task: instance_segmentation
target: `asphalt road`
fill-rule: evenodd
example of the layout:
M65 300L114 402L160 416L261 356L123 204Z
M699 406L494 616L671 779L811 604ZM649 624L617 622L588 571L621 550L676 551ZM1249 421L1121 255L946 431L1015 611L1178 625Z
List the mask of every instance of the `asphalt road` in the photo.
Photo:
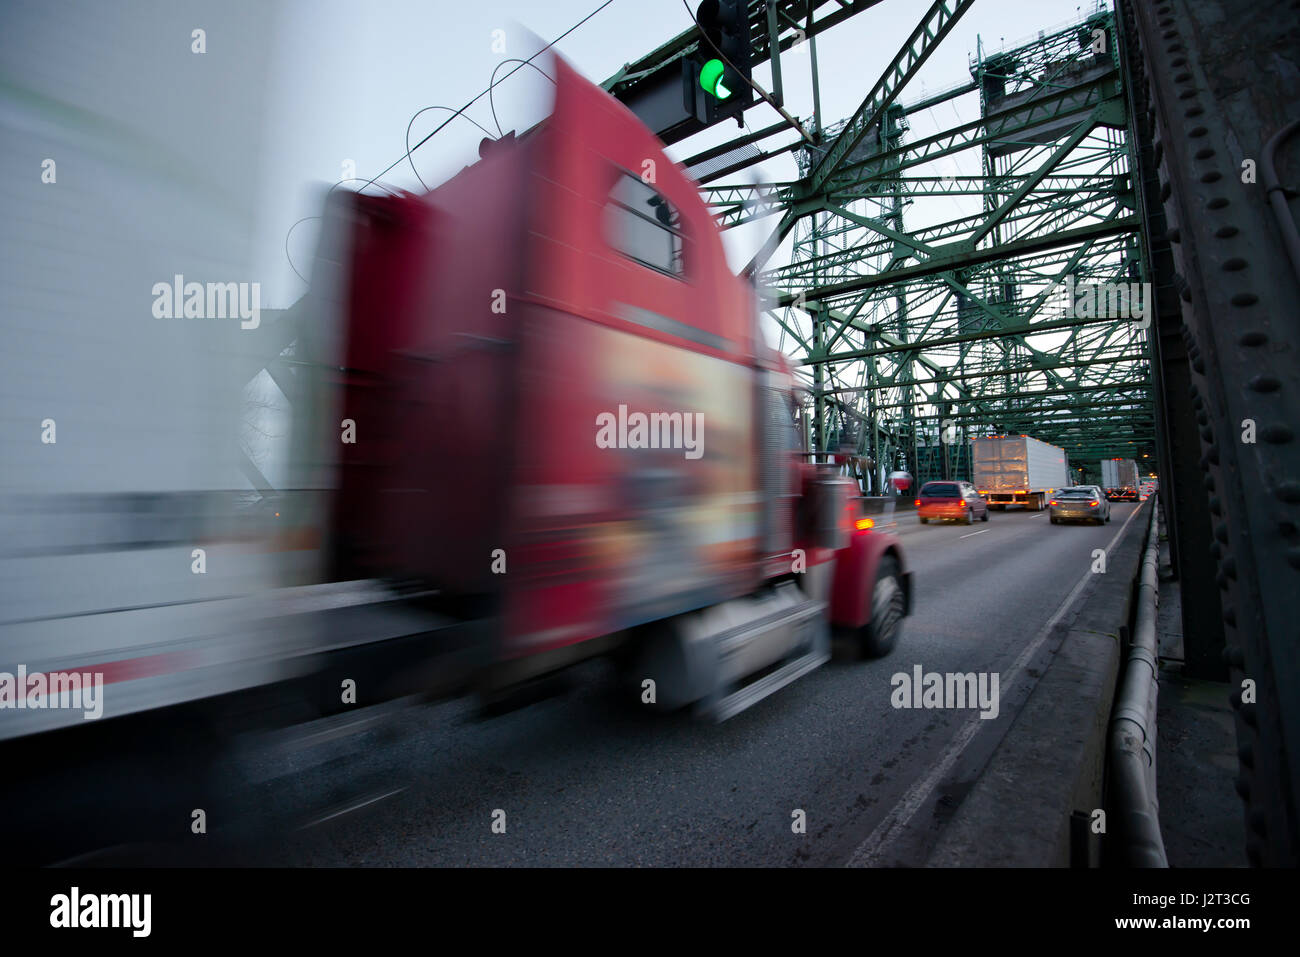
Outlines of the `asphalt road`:
M568 673L568 691L488 720L469 699L403 710L386 728L303 751L290 761L282 753L260 759L262 777L285 773L289 786L266 784L264 806L290 815L306 805L318 808L311 822L277 828L238 856L254 863L345 866L502 865L918 865L997 745L1059 639L1045 632L1069 599L1090 575L1094 549L1108 547L1135 506L1114 504L1109 526L1051 526L1045 512L992 512L989 523L922 525L906 513L898 530L916 586L916 606L892 655L872 662L852 661L843 648L829 664L720 726L651 713L617 698L610 666L592 662ZM999 715L981 720L976 709L895 709L890 676L918 665L926 672L997 672L1000 683ZM801 810L806 831L794 831Z

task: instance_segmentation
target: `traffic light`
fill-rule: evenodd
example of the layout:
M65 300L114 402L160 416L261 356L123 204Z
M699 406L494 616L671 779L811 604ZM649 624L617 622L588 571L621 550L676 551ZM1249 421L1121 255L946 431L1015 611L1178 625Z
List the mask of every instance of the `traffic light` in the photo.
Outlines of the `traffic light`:
M706 123L711 124L730 116L738 116L755 101L754 92L750 84L752 51L748 4L747 0L704 0L699 5L696 18L703 35L699 47L699 55L693 69L696 82L704 94Z
M724 85L726 69L722 60L714 58L705 62L700 71L699 80L701 88L711 95L720 100L725 100L732 95L731 90Z
M740 122L743 112L759 99L749 81L752 61L750 7L748 0L702 0L695 16L701 31L693 54L679 59L667 59L648 70L613 78L607 88L668 145L678 141L733 116Z

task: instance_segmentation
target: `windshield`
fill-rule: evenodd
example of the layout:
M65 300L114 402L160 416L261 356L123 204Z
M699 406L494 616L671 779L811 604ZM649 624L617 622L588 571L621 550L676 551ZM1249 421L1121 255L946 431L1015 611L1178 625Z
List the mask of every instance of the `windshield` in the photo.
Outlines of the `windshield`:
M957 486L951 483L931 483L923 487L920 494L924 497L959 497L959 492Z

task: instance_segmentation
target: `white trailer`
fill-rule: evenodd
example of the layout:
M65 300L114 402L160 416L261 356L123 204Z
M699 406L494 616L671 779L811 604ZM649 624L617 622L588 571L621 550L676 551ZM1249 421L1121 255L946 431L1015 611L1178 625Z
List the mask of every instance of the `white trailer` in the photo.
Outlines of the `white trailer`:
M1138 470L1134 460L1113 458L1101 461L1102 488L1108 496L1124 489L1138 489Z
M973 483L992 508L1004 509L1009 505L1021 505L1036 511L1043 509L1049 496L1058 489L1070 485L1066 453L1063 449L1024 435L975 437L972 441L972 467Z

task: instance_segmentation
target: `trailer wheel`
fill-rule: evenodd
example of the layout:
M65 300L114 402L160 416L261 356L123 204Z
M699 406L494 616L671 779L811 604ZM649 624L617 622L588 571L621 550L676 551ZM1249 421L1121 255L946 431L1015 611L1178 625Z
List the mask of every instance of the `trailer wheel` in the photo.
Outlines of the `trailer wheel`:
M857 640L860 656L864 658L881 657L888 654L896 644L901 632L906 603L898 562L892 555L881 557L872 591L870 621L858 630Z

